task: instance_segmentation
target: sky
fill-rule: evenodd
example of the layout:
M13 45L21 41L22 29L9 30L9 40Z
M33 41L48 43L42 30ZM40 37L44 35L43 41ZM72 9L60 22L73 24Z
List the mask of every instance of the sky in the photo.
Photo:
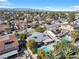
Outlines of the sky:
M74 11L79 10L79 0L0 0L0 8L26 8L39 9L47 10L58 11Z

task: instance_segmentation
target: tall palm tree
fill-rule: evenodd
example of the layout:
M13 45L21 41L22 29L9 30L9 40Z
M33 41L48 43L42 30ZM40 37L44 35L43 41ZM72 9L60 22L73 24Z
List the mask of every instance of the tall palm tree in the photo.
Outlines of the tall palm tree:
M55 59L53 52L54 51L48 51L50 52L46 53L45 59Z
M54 51L55 57L60 56L65 58L62 59L72 59L77 58L78 59L79 57L78 58L79 54L79 48L72 44L66 42L62 42L60 43L56 46L56 47Z

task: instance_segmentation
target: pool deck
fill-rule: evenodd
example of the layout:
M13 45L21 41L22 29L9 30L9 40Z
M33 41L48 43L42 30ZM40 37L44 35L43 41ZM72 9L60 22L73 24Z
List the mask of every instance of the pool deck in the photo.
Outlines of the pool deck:
M53 45L56 45L56 43L53 43L45 46L42 46L41 49L43 49L44 50L44 52L48 52L55 49L54 48ZM47 49L45 49L45 50L44 49L46 47ZM47 50L47 51L46 51Z

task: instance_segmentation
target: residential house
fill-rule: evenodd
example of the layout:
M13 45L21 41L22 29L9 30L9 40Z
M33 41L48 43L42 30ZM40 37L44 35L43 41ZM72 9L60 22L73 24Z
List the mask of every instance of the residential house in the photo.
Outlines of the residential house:
M79 13L78 13L76 14L75 15L75 19L79 19Z
M27 38L27 40L32 39L33 39L37 42L41 42L48 38L47 36L42 33L36 32L34 32L34 34L33 32L31 36Z
M5 24L0 24L0 33L8 31L7 30L7 28L9 32L10 28L9 25ZM0 35L2 35L1 33Z
M79 29L79 23L76 23L73 25L75 29Z
M4 23L4 17L0 16L0 24Z
M73 31L74 29L74 27L73 26L66 23L65 24L61 24L61 27L59 28L66 30Z
M16 22L16 26L17 26L19 30L23 30L24 28L25 23L24 20L19 20L17 21Z
M57 43L53 40L49 39L47 39L42 42L44 42L44 46L40 47L39 50L40 48L46 53L50 51L54 50L54 46L55 47Z
M78 20L74 21L73 25L75 29L79 29L79 19L76 19Z
M56 36L56 34L48 30L47 30L43 33L51 39L51 40L55 40L56 42L60 42L60 41Z
M18 44L19 46L17 38L13 35L11 34L7 35L5 35L1 37L0 38L0 58L3 59L16 54L18 53Z
M47 30L51 30L50 31L52 30L56 32L56 29L60 29L59 28L60 25L55 23L50 24L52 25L47 25L45 26Z

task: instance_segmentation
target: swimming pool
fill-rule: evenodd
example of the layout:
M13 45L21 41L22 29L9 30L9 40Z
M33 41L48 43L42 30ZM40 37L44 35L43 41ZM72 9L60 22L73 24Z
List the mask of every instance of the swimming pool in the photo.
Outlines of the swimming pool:
M49 52L49 48L48 47L44 47L43 50L45 52Z
M59 39L64 41L68 41L72 39L71 38L70 36L62 36L64 37L60 37Z

